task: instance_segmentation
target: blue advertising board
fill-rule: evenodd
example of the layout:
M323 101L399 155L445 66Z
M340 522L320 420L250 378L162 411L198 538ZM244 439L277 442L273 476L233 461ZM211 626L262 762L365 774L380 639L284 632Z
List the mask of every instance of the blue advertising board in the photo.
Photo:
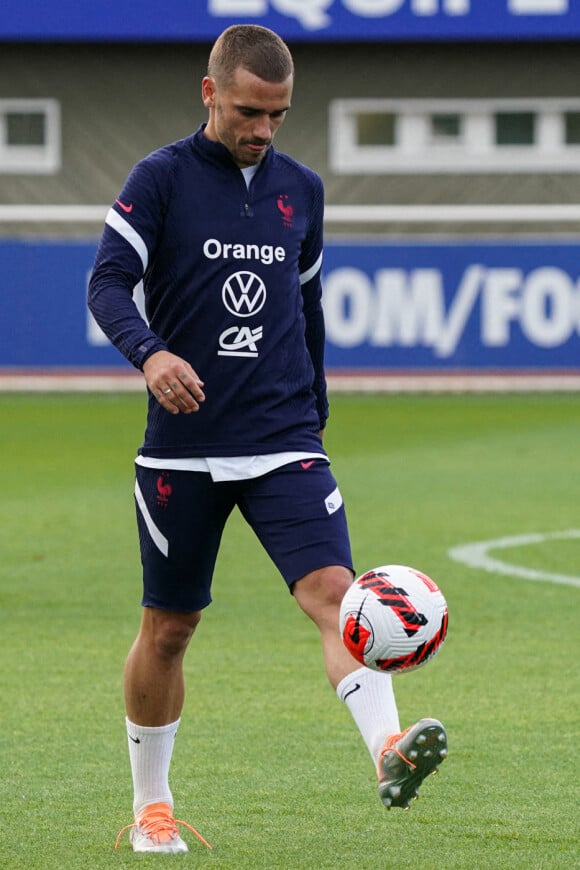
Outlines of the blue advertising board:
M137 4L132 0L75 0L3 0L0 18L0 40L137 40L212 41L226 27L233 23L248 22L270 27L290 41L351 41L515 39L574 39L580 37L580 9L577 0L164 0L145 0Z
M327 362L329 369L481 370L580 369L580 260L580 246L575 244L509 243L366 244L330 245L325 261L324 299L327 328Z
M580 371L580 244L545 242L451 242L429 243L327 242L323 272L325 313L327 328L327 367L329 372L472 371ZM101 333L86 308L86 287L97 243L18 241L0 241L0 369L66 369L85 370L131 368Z

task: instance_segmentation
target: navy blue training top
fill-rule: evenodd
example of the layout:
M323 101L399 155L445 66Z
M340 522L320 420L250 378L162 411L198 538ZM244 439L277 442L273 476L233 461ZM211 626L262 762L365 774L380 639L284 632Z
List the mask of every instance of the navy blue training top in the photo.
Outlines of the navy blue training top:
M164 410L150 393L146 433L140 453L154 457L242 456L289 451L322 451L317 432L325 426L328 410L323 362L324 334L320 276L323 242L323 184L317 173L270 147L255 173L248 189L242 173L223 144L207 139L203 124L193 135L153 152L134 167L106 220L89 285L89 307L107 337L138 369L153 352L166 349L186 359L204 382L206 399L197 413L173 415ZM143 279L148 326L133 303L132 292Z

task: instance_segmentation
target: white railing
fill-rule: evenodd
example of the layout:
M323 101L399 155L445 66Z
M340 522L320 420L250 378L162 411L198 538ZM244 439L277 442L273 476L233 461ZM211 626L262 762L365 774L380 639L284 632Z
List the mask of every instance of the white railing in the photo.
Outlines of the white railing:
M580 222L580 204L529 204L507 205L474 204L470 205L326 205L325 218L328 223L361 224L392 223L555 223ZM0 223L103 223L110 205L56 205L0 204Z

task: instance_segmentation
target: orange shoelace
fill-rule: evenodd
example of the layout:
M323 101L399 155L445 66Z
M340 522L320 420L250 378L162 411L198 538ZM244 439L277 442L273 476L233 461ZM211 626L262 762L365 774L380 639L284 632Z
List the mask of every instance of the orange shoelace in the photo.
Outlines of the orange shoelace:
M393 734L388 736L380 753L379 760L379 777L381 773L380 766L380 759L389 752L391 751L398 755L404 762L412 768L416 770L416 765L401 752L394 744L400 740L410 729L411 726L402 732Z
M147 808L137 821L123 827L117 836L114 849L117 849L122 836L125 832L138 826L145 836L159 843L168 842L178 833L177 825L182 825L192 832L199 841L209 849L213 848L198 831L185 821L174 819L167 804L157 804Z

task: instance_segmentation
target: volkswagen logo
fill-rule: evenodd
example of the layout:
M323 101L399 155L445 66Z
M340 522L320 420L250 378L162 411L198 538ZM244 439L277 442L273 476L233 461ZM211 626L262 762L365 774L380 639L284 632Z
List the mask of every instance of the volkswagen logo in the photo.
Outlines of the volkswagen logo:
M259 312L264 306L267 294L265 284L259 276L250 271L240 271L231 275L225 282L222 289L222 300L227 310L236 317L249 317Z

